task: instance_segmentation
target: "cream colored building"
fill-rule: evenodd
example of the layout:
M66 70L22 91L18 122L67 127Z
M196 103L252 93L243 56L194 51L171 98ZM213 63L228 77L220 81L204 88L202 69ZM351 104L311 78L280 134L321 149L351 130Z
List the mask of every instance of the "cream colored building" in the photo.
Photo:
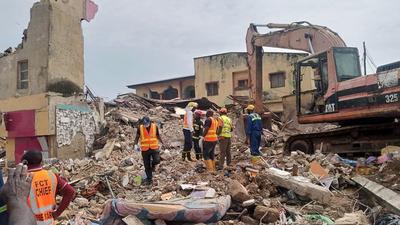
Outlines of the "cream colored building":
M193 76L189 76L169 79L152 82L142 83L132 85L128 85L127 87L135 90L137 95L147 98L167 100L178 98L183 99L189 99L195 97L195 87L194 89L195 76L191 75Z
M200 57L194 58L195 76L195 81L196 97L205 97L221 106L233 103L226 97L230 95L241 96L249 96L249 76L247 62L247 53L241 52L230 52L221 54ZM308 55L304 53L265 52L263 58L263 81L264 97L267 101L267 105L271 111L278 113L282 113L283 109L282 102L282 97L292 93L294 89L294 82L293 77L294 63L303 57ZM304 84L303 90L310 90L313 86L311 76L304 76L306 80Z

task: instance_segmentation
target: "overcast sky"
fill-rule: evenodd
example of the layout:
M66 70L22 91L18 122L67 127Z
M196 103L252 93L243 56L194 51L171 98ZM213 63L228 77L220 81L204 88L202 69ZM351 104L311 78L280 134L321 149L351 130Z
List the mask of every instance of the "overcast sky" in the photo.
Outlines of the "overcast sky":
M327 26L338 33L348 45L358 47L361 51L362 41L366 41L367 47L371 56L378 65L400 60L400 0L373 1L325 0L312 1L278 0L274 1L262 0L94 0L99 6L99 12L91 23L83 22L85 42L85 78L87 85L93 89L95 93L110 100L120 93L128 92L126 85L194 74L193 57L233 51L245 51L245 34L249 23L286 23L305 20L315 24ZM16 45L20 42L23 29L27 27L29 19L29 10L35 0L0 0L0 50Z

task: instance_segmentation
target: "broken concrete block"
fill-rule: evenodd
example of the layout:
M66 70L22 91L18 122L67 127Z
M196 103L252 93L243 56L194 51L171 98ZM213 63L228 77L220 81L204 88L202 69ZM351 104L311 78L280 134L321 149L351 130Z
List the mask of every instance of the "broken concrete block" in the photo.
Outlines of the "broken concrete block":
M74 202L78 205L78 207L82 208L83 207L88 207L90 204L88 200L89 199L83 198L75 198Z
M122 219L124 223L125 222L128 225L144 225L138 218L132 215L130 215Z
M251 200L244 201L242 204L243 207L248 207L254 205L256 201L254 200L256 199L249 199Z
M365 189L369 193L381 200L384 205L392 210L396 213L400 213L400 195L393 191L387 188L364 177L360 176L357 176L352 178L352 180Z
M243 202L251 199L251 198L246 188L236 180L231 180L229 183L229 192L232 197L233 200L238 202L243 203Z
M127 174L125 174L122 179L122 185L123 187L127 187L129 183L130 179L129 180L129 175Z
M122 147L121 143L116 143L114 147L117 149L121 149Z
M273 223L279 220L279 214L280 216L279 210L278 210L274 208L270 208L263 206L257 206L254 211L253 217L258 220L261 220L262 218L262 222L267 223Z
M216 197L216 193L215 189L211 188L208 188L205 195L205 198L214 198Z
M115 146L115 140L109 140L102 149L95 153L95 159L97 160L101 160L107 158L107 160L110 156Z
M275 185L280 186L293 191L297 194L302 196L306 196L313 200L319 201L320 202L326 204L330 203L331 199L331 192L325 188L321 186L313 184L309 180L304 177L297 177L291 176L291 174L285 171L274 168L269 168L271 169L267 169L268 177Z

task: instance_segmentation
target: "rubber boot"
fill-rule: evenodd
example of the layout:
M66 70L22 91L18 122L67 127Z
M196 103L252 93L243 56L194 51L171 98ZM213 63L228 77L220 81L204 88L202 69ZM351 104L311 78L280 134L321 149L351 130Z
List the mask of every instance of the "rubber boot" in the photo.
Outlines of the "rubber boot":
M191 152L190 151L186 153L188 155L186 155L188 160L190 161L194 161L193 160L191 157Z
M203 160L204 164L206 166L207 172L208 170L208 165L207 160Z
M182 160L185 161L186 159L186 154L187 156L186 152L182 152Z
M212 160L205 160L206 165L207 169L208 172L212 172L213 171Z
M215 160L211 160L212 166L212 171L215 172L216 170L216 161Z
M196 154L196 159L198 160L202 160L203 159L202 154Z
M254 165L259 165L260 163L261 157L259 156L251 156L251 163Z

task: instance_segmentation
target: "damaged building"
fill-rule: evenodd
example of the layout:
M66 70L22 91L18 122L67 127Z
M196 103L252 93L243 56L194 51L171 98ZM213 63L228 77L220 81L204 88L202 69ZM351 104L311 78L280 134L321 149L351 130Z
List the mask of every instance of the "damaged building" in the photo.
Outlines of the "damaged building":
M152 82L140 83L141 84L128 85L127 87L135 90L137 95L147 98L156 99L168 100L177 98L184 99L190 99L195 97L195 87L194 89L195 76L191 75L193 76L188 76L169 79Z
M83 93L84 85L84 41L81 24L82 20L86 18L86 1L68 1L42 0L35 3L31 9L30 21L28 27L23 33L22 41L16 49L11 48L0 55L0 111L3 117L0 129L0 136L6 138L6 149L8 162L19 162L21 156L26 149L42 149L44 157L56 157L65 158L82 156L91 148L100 115L85 102Z
M229 52L220 54L198 57L194 58L194 65L195 75L164 80L130 85L127 87L135 90L137 95L148 98L169 100L176 98L186 99L206 97L220 106L228 105L234 103L228 98L230 95L248 98L250 90L249 75L247 61L247 53L243 52ZM282 97L292 94L294 87L293 73L294 67L294 63L309 54L297 51L295 52L265 52L263 59L263 80L264 98L269 109L277 114L283 114L283 108ZM311 75L305 77L302 90L312 90L314 86Z
M206 97L221 106L233 103L228 97L231 95L243 97L248 97L250 90L250 84L247 60L247 53L241 52L233 52L194 58L194 62L196 78L196 97ZM293 71L295 62L303 57L307 56L307 53L291 52L268 52L266 51L263 56L263 92L267 107L273 112L279 114L283 112L282 97L292 93L294 89ZM304 76L305 91L313 88L311 76Z

